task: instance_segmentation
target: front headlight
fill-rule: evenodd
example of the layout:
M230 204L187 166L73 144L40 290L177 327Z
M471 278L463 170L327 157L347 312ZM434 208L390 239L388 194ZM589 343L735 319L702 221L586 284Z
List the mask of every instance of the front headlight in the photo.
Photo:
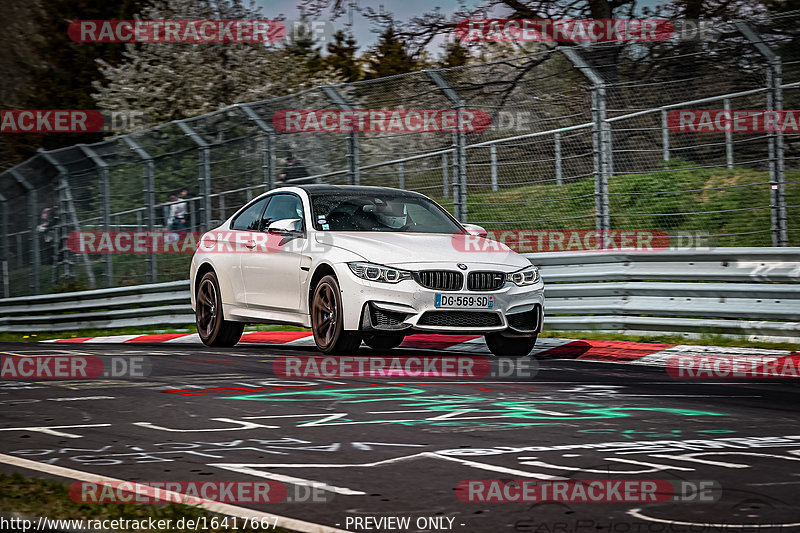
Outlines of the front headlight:
M349 269L358 277L370 281L389 283L397 283L406 279L411 279L411 272L400 270L376 264L360 262L348 263Z
M534 285L539 279L539 273L537 267L532 265L512 273L508 273L506 277L507 281L510 281L514 283L518 286Z

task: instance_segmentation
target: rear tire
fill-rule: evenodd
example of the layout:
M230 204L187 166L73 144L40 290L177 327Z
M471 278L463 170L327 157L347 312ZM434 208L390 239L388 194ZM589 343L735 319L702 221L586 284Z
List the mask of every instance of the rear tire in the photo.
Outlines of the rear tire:
M370 335L364 338L364 343L375 351L389 351L399 346L404 340L404 335L387 335L379 334L377 335Z
M355 352L361 344L361 336L357 333L344 331L344 320L341 294L338 282L334 276L326 275L319 282L315 288L311 303L311 318L314 341L319 351L328 354L339 354L351 352Z
M491 353L499 357L521 357L529 355L535 345L538 336L526 337L505 337L500 333L491 333L485 335L485 341Z
M196 326L201 340L205 345L213 347L231 347L237 344L243 333L244 323L224 320L223 307L217 275L211 270L201 278L196 295Z

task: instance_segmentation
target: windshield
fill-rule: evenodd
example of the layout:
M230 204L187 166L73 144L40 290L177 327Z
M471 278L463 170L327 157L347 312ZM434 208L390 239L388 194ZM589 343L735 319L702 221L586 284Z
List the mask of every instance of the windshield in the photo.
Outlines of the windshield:
M313 220L315 229L325 231L369 231L435 233L451 234L463 231L447 212L434 202L422 196L410 195L401 193L362 191L334 192L310 193Z

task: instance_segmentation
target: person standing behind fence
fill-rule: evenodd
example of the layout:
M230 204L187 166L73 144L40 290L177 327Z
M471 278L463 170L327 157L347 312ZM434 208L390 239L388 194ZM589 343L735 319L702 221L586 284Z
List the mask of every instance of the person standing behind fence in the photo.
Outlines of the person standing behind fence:
M46 207L41 212L39 222L37 226L37 231L41 236L41 244L40 260L41 264L52 264L57 254L57 245L55 236L56 220L54 208Z
M310 179L301 181L292 181L302 178L308 177L309 173L302 163L291 154L286 160L286 165L283 171L279 176L280 179L287 182L296 183L307 183L314 182L314 179Z
M182 231L187 229L188 225L186 220L187 210L187 203L184 201L179 199L177 194L173 193L170 196L169 229L173 231Z
M192 196L187 188L185 187L180 190L178 197L179 200L184 200L185 204L185 218L184 216L185 225L184 229L191 230L195 229L191 222L197 219L194 217L195 211L195 202L191 200Z

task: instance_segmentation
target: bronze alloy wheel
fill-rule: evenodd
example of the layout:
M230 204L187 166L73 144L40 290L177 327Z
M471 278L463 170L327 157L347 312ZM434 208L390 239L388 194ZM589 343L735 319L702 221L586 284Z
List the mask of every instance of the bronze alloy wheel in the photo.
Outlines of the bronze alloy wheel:
M361 342L361 338L357 333L344 331L341 296L337 280L334 276L329 275L322 278L316 286L311 303L311 317L314 340L318 349L324 353L339 353L356 351Z
M197 295L197 324L198 332L202 338L209 338L213 333L216 326L217 318L217 294L216 289L212 280L208 278L204 278L200 285Z
M198 333L203 343L209 346L222 347L234 346L241 338L244 327L243 323L224 320L221 297L217 278L215 273L211 271L206 273L200 281L196 296L196 322Z

